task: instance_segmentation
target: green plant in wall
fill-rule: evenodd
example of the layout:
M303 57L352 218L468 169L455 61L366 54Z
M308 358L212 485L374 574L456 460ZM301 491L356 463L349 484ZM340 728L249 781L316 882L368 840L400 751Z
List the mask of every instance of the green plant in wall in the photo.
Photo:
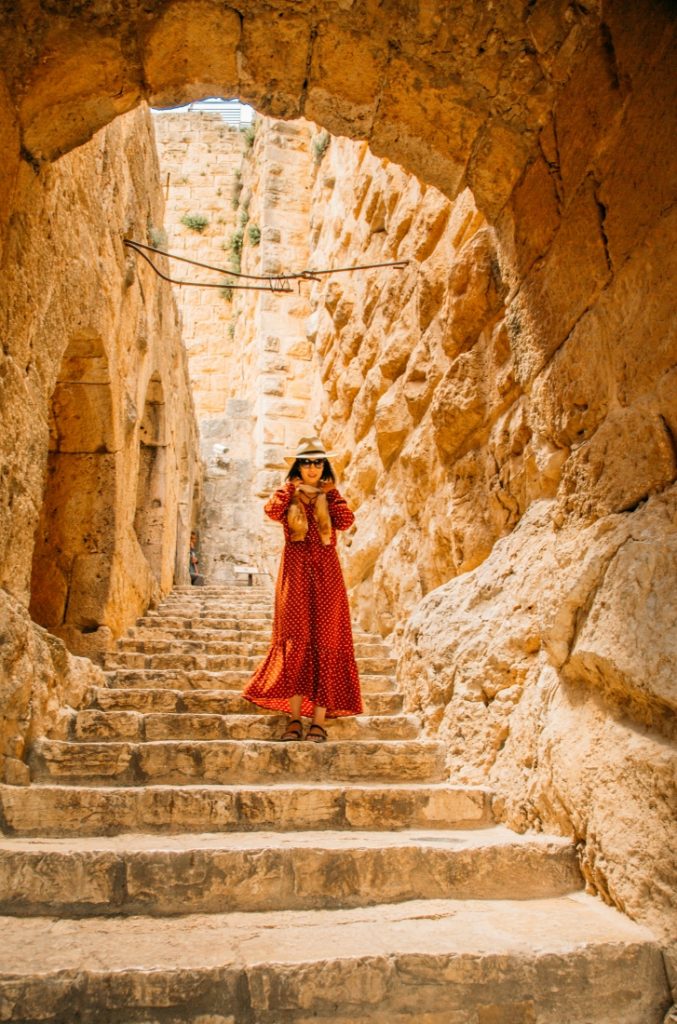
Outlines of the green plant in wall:
M238 218L240 226L245 227L249 220L249 216L248 209L242 205L239 210Z
M261 231L259 226L255 224L250 224L247 230L247 234L250 242L252 246L258 246L260 242L261 238Z
M323 159L324 155L330 144L331 136L327 131L323 129L313 137L311 144L312 155L315 164L319 165Z
M255 121L242 130L243 139L246 149L251 149L253 145L256 136L257 122Z
M147 229L149 242L152 247L166 249L168 244L168 238L166 230L163 228L157 228L148 221Z
M240 196L243 187L241 170L239 168L234 171L234 176L231 191L231 205L234 210L237 210L240 202Z
M209 220L205 215L197 213L185 214L181 219L181 223L193 230L201 234L209 224Z
M235 322L231 321L228 325L227 329L229 338L233 341L235 334ZM232 288L231 291L232 294Z
M244 231L242 228L238 228L232 234L229 245L232 256L241 256L244 239Z

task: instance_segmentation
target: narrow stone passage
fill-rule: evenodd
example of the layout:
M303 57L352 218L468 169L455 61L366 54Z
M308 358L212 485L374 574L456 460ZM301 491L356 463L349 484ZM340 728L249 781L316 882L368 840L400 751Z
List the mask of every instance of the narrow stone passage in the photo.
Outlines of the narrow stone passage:
M41 739L33 746L30 787L0 786L4 836L0 840L0 1019L7 1021L73 1021L298 1024L312 1020L476 1024L582 1021L592 1024L657 1024L667 993L661 951L646 931L582 892L575 849L565 838L516 834L492 822L488 791L448 783L442 744L420 737L417 719L403 713L392 659L380 638L356 632L356 651L365 693L365 716L330 723L330 743L271 743L281 731L282 719L259 712L241 698L239 690L268 644L271 596L263 587L179 588L123 638L107 662L107 687L93 689L84 708L70 710L70 740Z

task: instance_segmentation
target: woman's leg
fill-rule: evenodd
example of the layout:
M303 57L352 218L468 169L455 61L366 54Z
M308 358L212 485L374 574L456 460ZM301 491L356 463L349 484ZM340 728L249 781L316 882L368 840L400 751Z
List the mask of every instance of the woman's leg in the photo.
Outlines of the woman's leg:
M326 715L326 707L315 706L313 713L312 723L306 735L306 739L315 742L324 742L327 738L327 734L324 728L324 724Z
M302 737L302 726L300 718L301 705L303 700L302 695L295 695L289 699L290 713L290 718L284 733L281 737L282 740L289 741L300 740Z
M313 713L312 724L316 725L324 726L326 714L326 707L321 707L315 706Z

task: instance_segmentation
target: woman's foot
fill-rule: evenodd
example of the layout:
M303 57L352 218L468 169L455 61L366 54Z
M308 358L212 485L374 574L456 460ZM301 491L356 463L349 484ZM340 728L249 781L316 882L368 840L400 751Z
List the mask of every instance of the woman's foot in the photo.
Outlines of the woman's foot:
M286 729L280 738L282 742L299 741L302 737L302 722L298 719L294 719L289 721Z
M326 742L328 737L327 731L319 723L313 723L309 728L305 738L309 741L316 743Z

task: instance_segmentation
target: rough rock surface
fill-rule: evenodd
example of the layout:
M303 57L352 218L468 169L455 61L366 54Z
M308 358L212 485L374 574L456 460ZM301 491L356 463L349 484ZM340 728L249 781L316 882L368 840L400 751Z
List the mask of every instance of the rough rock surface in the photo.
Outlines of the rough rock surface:
M585 838L585 869L598 888L666 935L668 924L662 891L653 892L654 859L662 887L669 876L655 837L671 823L673 790L663 767L673 698L664 678L672 656L671 625L658 629L675 589L658 556L672 550L674 531L668 500L677 474L676 341L674 331L674 182L666 141L675 135L674 16L667 3L568 5L549 0L486 5L317 3L242 2L237 13L202 0L117 6L101 0L85 5L27 2L3 8L0 137L4 145L2 238L30 217L24 190L33 173L148 95L166 104L209 93L240 96L274 117L306 116L339 133L369 140L373 151L417 174L409 199L398 169L364 156L335 211L325 210L316 241L330 255L330 231L348 254L350 217L370 226L357 251L415 257L419 265L392 285L329 283L307 332L318 347L330 401L322 420L328 439L352 455L344 476L360 506L349 568L361 620L384 633L399 629L423 597L421 637L407 632L419 677L403 668L412 699L431 709L429 727L455 729L435 694L435 680L480 633L479 663L487 668L471 715L446 687L476 772L492 772L510 820L547 818ZM36 471L47 448L46 419L37 438L23 390L27 359L15 359L4 436L10 451L23 453L1 482L7 524L4 578L15 593L28 592L30 537L38 512ZM562 630L538 621L516 640L498 612L514 612L513 596L546 608L559 553L567 582ZM46 296L35 267L18 286L26 306ZM443 613L428 625L430 592L442 584ZM511 790L525 794L527 771L536 779L524 813L512 802ZM520 698L510 714L491 709L513 685ZM52 348L45 337L32 338L36 365ZM469 627L464 603L484 577ZM323 176L317 186L338 197L344 185ZM551 680L556 720L540 704ZM595 585L597 562L608 567L603 582ZM21 334L18 356L28 355L28 337ZM93 304L91 288L82 290L82 307ZM606 547L605 535L620 538L617 550ZM573 740L589 747L571 758ZM532 584L521 597L520 571ZM410 235L412 210L420 220Z
M668 941L674 940L674 815L677 808L675 734L677 639L673 597L677 549L677 491L673 488L631 515L616 514L586 527L553 528L551 502L534 503L511 536L499 541L482 566L449 582L423 600L405 627L399 671L408 709L424 713L429 733L445 739L452 777L468 782L489 781L497 788L497 813L514 828L559 829L579 843L583 868L591 887L633 916L649 923Z
M398 713L403 699L395 690L394 665L381 638L358 631L355 651L368 702L360 722L331 723L327 744L269 742L283 729L284 716L249 713L240 693L209 690L197 657L221 659L237 672L269 637L272 615L265 587L179 588L116 645L105 688L92 688L71 718L68 739L35 743L30 760L33 784L54 769L51 785L0 786L0 812L10 834L0 838L0 922L5 941L0 952L0 996L4 1020L63 1020L67 1012L87 1023L108 1015L153 1022L170 1019L298 1024L312 1020L439 1024L554 1024L564 1018L572 1024L660 1024L669 996L660 946L647 930L583 892L576 848L569 838L523 834L493 824L487 788L443 781L445 743L419 739L420 721ZM161 664L168 657L185 666L185 692L169 691ZM199 696L205 704L239 700L231 714L195 715L189 701ZM145 688L129 687L126 665L132 657L144 658ZM174 705L174 714L134 714L151 697ZM136 738L133 769L127 773L125 736ZM154 767L172 762L171 777L157 776ZM156 742L172 719L171 738ZM228 750L232 775L219 755ZM203 742L208 717L212 743Z
M71 652L101 658L115 636L187 570L188 531L198 476L196 430L184 356L171 290L146 267L139 267L121 242L125 236L146 240L151 226L162 223L162 201L148 111L140 110L123 117L78 150L37 173L24 162L16 183L14 213L3 254L0 318L4 345L0 361L2 388L0 443L0 583L3 589L2 655L0 757L21 758L24 744L93 678L90 663L69 658L62 644L32 625L29 616L65 642Z

